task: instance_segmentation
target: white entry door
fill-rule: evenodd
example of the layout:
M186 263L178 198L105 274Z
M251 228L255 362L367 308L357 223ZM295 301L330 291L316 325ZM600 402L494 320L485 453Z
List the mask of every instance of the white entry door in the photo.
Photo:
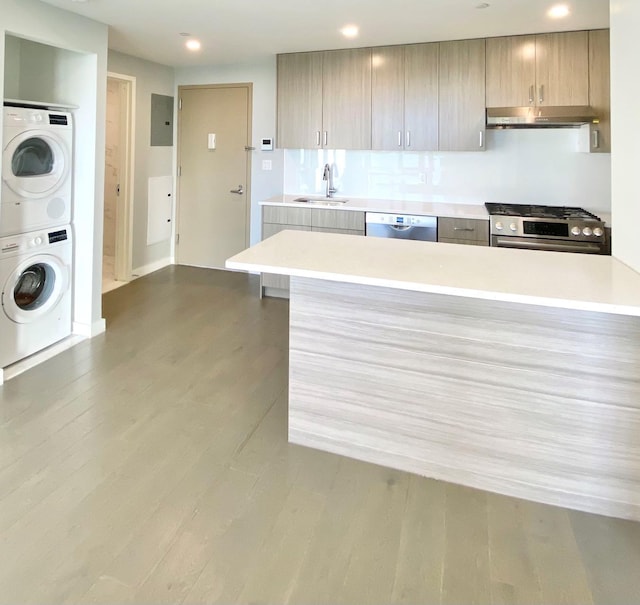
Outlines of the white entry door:
M178 217L177 262L181 264L214 268L224 268L225 260L248 246L250 191L250 153L247 149L251 140L251 84L180 87L178 162L179 167L178 190Z

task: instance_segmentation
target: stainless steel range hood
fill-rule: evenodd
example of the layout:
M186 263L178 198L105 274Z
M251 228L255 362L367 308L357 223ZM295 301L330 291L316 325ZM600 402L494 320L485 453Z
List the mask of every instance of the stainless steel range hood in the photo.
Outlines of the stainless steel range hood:
M591 123L598 123L598 117L590 106L561 106L559 107L521 107L487 108L487 128L572 128Z

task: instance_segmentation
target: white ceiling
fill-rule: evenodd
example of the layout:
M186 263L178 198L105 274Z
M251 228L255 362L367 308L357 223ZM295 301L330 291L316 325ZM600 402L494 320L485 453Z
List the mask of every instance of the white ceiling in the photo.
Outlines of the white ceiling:
M572 12L569 18L551 21L546 15L547 8L563 0L486 0L491 6L482 10L475 8L483 0L300 0L90 0L83 2L68 0L42 0L50 4L110 25L109 48L125 53L172 66L228 64L245 62L276 53L458 39L538 32L602 28L609 26L609 0L565 0ZM202 50L194 54L185 49L181 32L186 32L201 40ZM352 23L360 26L360 37L347 41L340 35L339 28Z

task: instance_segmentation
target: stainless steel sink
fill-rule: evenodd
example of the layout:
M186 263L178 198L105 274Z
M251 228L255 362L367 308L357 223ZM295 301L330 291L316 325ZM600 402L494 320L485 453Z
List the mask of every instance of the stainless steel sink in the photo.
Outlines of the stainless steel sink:
M333 197L329 198L321 196L301 196L293 200L294 202L314 204L319 205L336 206L344 203L350 201L346 198Z

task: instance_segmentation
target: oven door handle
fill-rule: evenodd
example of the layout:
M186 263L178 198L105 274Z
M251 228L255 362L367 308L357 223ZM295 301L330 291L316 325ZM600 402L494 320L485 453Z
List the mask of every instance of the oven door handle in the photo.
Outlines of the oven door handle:
M498 247L528 249L537 249L550 251L571 252L580 252L597 254L603 252L599 245L587 242L576 242L564 243L546 240L544 241L522 238L494 237L494 246Z

